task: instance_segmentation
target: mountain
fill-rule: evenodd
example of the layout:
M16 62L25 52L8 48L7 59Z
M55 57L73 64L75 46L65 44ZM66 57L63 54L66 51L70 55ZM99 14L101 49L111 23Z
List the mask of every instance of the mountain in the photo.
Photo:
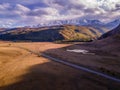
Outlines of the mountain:
M77 19L63 20L56 20L50 21L43 23L37 24L39 25L35 25L32 27L39 27L48 26L61 25L67 25L65 24L72 25L80 25L78 26L85 25L104 25L104 23L102 23L102 22L98 20L93 20L83 19L75 18Z
M63 41L90 41L96 39L101 35L103 34L93 27L87 26L83 26L67 25L62 25L60 26L51 26L47 27L35 28L23 27L25 28L13 28L15 29L10 31L4 32L4 33L0 35L0 39L3 40L21 41L60 41L58 40Z
M120 35L120 23L116 28L104 34L99 38L101 39L106 38L112 36Z
M7 29L5 28L0 28L0 32L5 31Z
M41 23L37 25L31 26L34 28L42 27L47 26L61 25L67 25L65 24L72 25L86 26L91 26L97 29L98 29L102 30L100 29L104 28L108 29L108 31L113 29L114 28L120 23L120 19L117 19L113 21L108 23L104 23L98 20L93 20L85 19L75 18L77 19L63 20L56 20L50 21L43 23Z
M0 28L0 34L3 34L10 31L15 30L15 28L10 28L12 29L8 28Z
M73 25L82 26L93 27L103 34L111 30L110 28L109 30L107 25L106 27L104 22L103 24L102 22L98 20L94 20L82 19L76 18L78 19L64 20L59 20L49 21L45 23L41 23L37 25L32 26L32 28L36 28L50 26L59 25L57 26L62 25Z
M117 19L104 25L104 27L108 27L107 28L112 30L113 29L119 25L120 23L120 19Z
M118 55L115 57L119 56L120 58L120 25L117 25L119 26L114 29L102 35L100 39L93 42L92 41L92 45L93 45L103 51L107 51L106 52L114 55Z

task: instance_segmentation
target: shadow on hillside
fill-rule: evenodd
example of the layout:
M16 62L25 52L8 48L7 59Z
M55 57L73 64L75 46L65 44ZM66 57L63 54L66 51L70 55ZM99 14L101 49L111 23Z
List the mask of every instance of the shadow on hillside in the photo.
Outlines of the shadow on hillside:
M33 66L30 68L28 73L20 77L19 78L23 79L20 81L7 86L1 87L0 86L0 90L84 90L82 89L86 90L90 89L91 90L120 90L118 89L116 88L118 87L110 86L111 85L107 86L107 85L97 81L97 80L92 79L85 75L79 74L81 73L75 70L76 71L72 71L75 69L71 69L67 67L59 66L59 64L54 64L51 62L47 62L49 63L41 64L40 64ZM112 83L106 82L110 84ZM55 67L52 67L53 66Z
M22 32L18 33L20 32L16 33L18 32L14 33L9 33L0 35L0 39L2 40L11 41L16 41L14 42L19 41L24 41L28 42L26 41L31 42L46 42L44 41L50 42L58 40L62 40L65 38L59 33L60 29L49 29L47 30L34 31L30 31L28 32L24 31L21 33Z

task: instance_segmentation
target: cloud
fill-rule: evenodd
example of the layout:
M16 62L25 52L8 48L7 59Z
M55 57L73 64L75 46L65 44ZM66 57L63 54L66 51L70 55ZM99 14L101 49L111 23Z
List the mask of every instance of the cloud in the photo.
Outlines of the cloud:
M27 25L29 25L36 24L52 20L60 20L76 18L82 18L99 19L105 21L109 21L118 18L120 18L120 0L14 0L16 1L8 0L1 0L0 3L0 20L1 20L0 24L3 24L4 27L6 23L7 26Z
M10 4L9 3L5 3L0 5L0 10L5 10L5 9L10 7Z
M20 4L17 4L15 8L15 10L21 11L24 12L29 12L30 10L30 9Z

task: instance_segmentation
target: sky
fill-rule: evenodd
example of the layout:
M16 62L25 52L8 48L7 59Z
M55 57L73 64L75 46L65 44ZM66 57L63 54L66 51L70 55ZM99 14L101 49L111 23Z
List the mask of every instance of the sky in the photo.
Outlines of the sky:
M87 19L97 19L102 21L105 22L120 18L120 0L0 0L0 27L9 27L24 26L28 26L46 22L54 20L67 20L76 18Z

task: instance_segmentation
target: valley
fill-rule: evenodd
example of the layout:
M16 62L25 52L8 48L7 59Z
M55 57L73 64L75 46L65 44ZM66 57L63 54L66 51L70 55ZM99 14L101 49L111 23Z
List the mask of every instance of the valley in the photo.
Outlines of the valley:
M120 0L0 0L0 90L120 90Z
M88 45L83 43L74 45L72 44L57 44L49 42L21 42L7 42L1 41L0 46L0 56L1 60L0 61L0 90L27 90L25 89L33 90L33 88L45 90L49 89L50 90L54 89L57 90L61 90L66 88L72 90L84 89L85 90L90 89L95 90L100 88L104 90L110 89L114 89L119 90L119 83L115 81L107 79L98 75L92 74L94 73L89 73L82 70L79 70L63 64L56 62L55 62L48 58L43 57L41 54L43 53L51 56L58 59L65 60L68 62L78 65L82 66L107 74L111 76L116 77L116 75L111 75L111 73L107 73L100 70L99 71L100 67L104 70L110 70L116 73L120 73L118 67L119 69L119 57L111 56L107 54L103 53L104 55L97 54L93 55L88 55L76 53L67 52L66 50L76 48L76 49L80 48L90 50L92 51L96 50L96 47L91 47L91 45ZM107 62L106 63L107 58L109 60L114 60L114 63L113 61ZM84 86L89 85L89 88ZM35 53L35 54L31 52L30 51L36 52ZM56 87L52 87L53 84ZM118 75L117 78L119 78Z
M34 88L38 90L64 90L62 89L77 90L83 89L86 90L90 89L93 90L99 89L106 90L119 90L120 80L120 70L117 68L120 68L120 52L119 47L120 49L119 32L119 26L113 30L108 32L104 34L100 38L100 32L99 32L95 30L95 32L89 32L91 31L91 27L87 27L79 26L81 27L72 26L66 25L68 26L61 26L42 28L38 28L34 29L30 28L20 28L8 31L1 34L2 41L0 41L0 90L33 90ZM61 29L60 30L64 29L65 30L59 32L65 40L64 42L52 42L54 41L49 42L45 42L46 41L51 37L53 38L51 35L54 35L60 36L55 33L51 31L57 30ZM46 32L46 30L52 32L49 38L48 39L44 38L47 36L40 36L42 35L47 35L48 31L46 34L44 33L40 34L42 30ZM83 35L87 35L85 37L93 38L94 40L91 42L85 42L83 38ZM23 40L28 40L29 32L32 32L30 39L30 41L25 41ZM79 36L81 37L74 36L79 33L79 34L84 34ZM80 41L79 42L75 42L77 37ZM38 42L35 42L35 38L39 39ZM99 38L99 40L94 39L94 38ZM56 37L53 39L57 41ZM41 42L39 40L41 40L45 41ZM87 88L86 85L90 85ZM36 34L33 33L36 32Z

